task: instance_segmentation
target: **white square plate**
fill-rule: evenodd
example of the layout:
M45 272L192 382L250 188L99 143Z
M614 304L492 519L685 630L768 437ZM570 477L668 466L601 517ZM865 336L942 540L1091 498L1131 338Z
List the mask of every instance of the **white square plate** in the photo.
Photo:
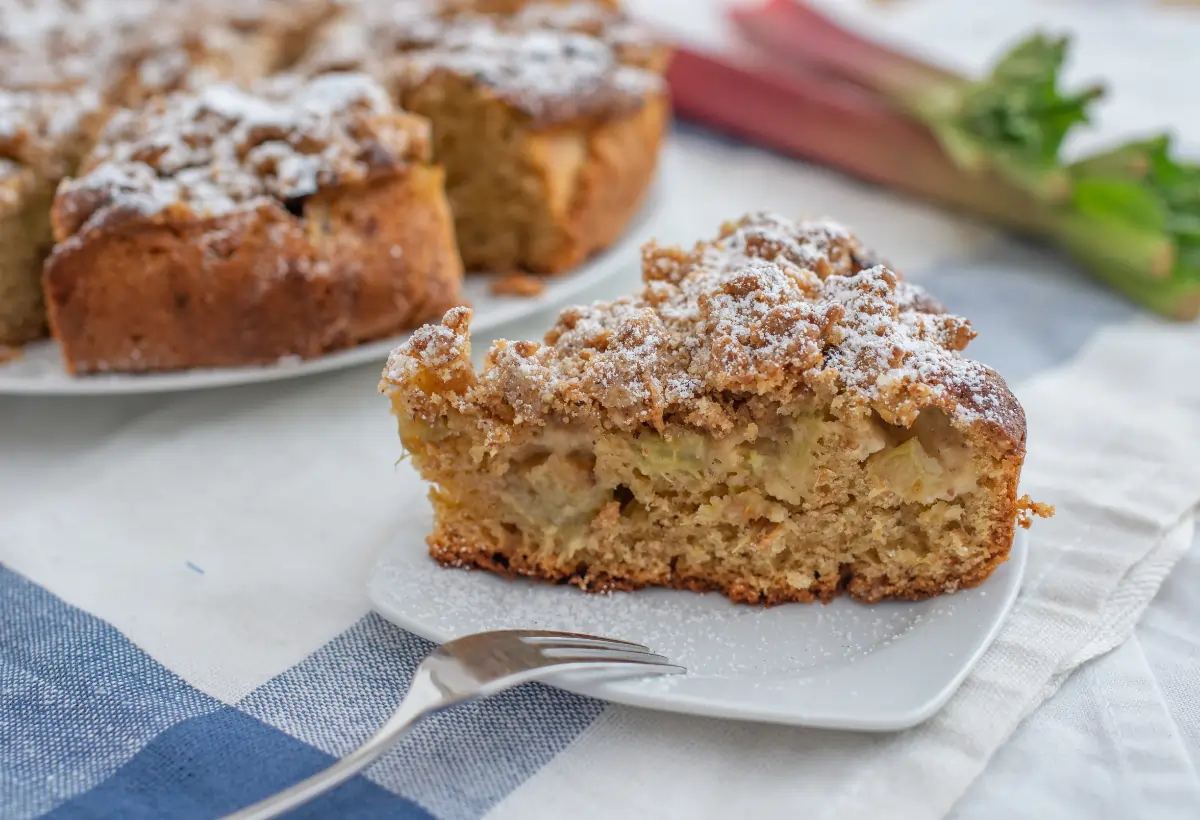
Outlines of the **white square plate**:
M996 635L1017 594L1026 563L1027 538L1020 529L1009 558L982 587L918 603L886 603L867 606L842 598L826 606L797 604L763 608L732 604L721 595L657 589L599 595L522 579L510 581L490 573L442 568L429 558L424 540L431 527L431 511L425 498L426 486L406 463L398 469L408 526L384 549L369 584L370 599L380 615L419 635L439 643L473 632L512 628L534 628L590 633L643 643L688 668L689 674L649 679L598 682L581 679L561 684L563 688L617 703L683 713L818 727L874 731L899 730L922 722L943 706Z

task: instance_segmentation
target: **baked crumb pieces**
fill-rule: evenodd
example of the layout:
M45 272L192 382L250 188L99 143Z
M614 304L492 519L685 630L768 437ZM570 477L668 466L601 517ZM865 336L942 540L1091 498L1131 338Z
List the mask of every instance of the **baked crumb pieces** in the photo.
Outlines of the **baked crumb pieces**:
M1055 515L1055 506L1033 501L1029 495L1025 494L1018 498L1016 503L1017 509L1017 524L1024 529L1029 529L1035 517L1047 519Z
M492 294L532 298L541 295L545 289L545 280L539 277L521 273L510 273L510 274L494 278L491 283L490 290Z
M1024 449L1024 416L998 373L960 354L974 333L966 319L948 314L931 297L883 265L863 266L869 257L852 234L830 221L795 221L761 212L725 226L718 237L688 250L647 245L643 253L643 291L638 295L564 310L542 343L496 344L467 403L494 408L494 417L518 424L552 412L566 419L601 414L611 426L629 430L646 423L660 430L673 419L718 432L727 429L747 399L785 399L800 390L830 401L835 396L879 413L886 423L909 426L923 409L937 407L959 426L981 424L1003 432L1013 448ZM422 355L408 344L392 353L390 379L397 384L409 359ZM466 326L454 332L467 337Z

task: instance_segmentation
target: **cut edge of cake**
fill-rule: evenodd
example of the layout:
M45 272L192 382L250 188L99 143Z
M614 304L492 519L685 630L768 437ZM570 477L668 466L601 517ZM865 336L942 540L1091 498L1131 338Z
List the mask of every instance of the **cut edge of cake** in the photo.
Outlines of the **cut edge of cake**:
M663 76L668 50L612 2L441 2L406 6L368 3L359 15L332 20L302 66L308 72L352 68L372 71L382 77L403 107L432 120L435 160L447 168L447 193L455 214L460 251L468 271L563 273L614 242L637 212L651 184L670 111Z

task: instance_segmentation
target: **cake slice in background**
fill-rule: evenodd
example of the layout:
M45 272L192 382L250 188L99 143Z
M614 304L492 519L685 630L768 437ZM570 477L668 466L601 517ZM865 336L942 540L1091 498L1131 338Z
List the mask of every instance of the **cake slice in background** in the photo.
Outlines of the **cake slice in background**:
M478 374L470 364L469 311L460 307L415 334L391 356L380 387L390 394L404 446L431 488L436 524L429 540L432 557L447 565L476 567L601 590L661 586L722 592L734 600L751 603L827 600L843 592L868 603L890 598L918 599L981 583L1008 555L1016 522L1033 508L1016 494L1026 438L1023 411L998 374L960 354L974 334L966 320L947 314L926 294L868 256L848 232L829 222L799 223L760 213L725 227L717 238L692 249L646 247L643 263L644 290L638 295L564 311L543 342L496 342Z
M199 92L174 94L113 116L79 176L60 187L52 212L57 245L46 264L44 283L52 328L72 372L139 371L270 363L287 356L310 357L414 327L460 302L461 270L440 168L429 164L428 122L396 109L381 86L363 75L331 74L309 81L286 75L261 82L252 94L230 85L211 85Z
M447 194L455 215L457 239L465 266L472 270L558 273L569 269L616 240L635 214L651 183L669 113L663 78L667 52L642 27L629 20L614 2L443 0L398 4L384 0L362 0L344 17L328 25L302 63L306 71L361 69L385 80L403 107L431 119L435 160L447 168Z

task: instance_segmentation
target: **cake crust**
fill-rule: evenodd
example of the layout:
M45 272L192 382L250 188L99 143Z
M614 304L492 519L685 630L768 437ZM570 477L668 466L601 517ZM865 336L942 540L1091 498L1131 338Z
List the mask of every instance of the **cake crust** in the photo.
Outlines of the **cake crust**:
M496 342L478 374L471 365L467 309L454 309L436 326L426 326L393 354L380 387L391 394L406 449L433 487L435 530L429 540L431 555L440 562L604 590L656 586L718 590L738 602L829 601L842 592L864 602L928 597L981 583L1008 555L1017 516L1031 507L1015 497L1025 442L1024 413L998 374L960 354L974 334L966 320L946 313L930 296L873 260L852 235L830 222L800 223L755 213L692 249L647 247L641 295L564 311L543 342Z

